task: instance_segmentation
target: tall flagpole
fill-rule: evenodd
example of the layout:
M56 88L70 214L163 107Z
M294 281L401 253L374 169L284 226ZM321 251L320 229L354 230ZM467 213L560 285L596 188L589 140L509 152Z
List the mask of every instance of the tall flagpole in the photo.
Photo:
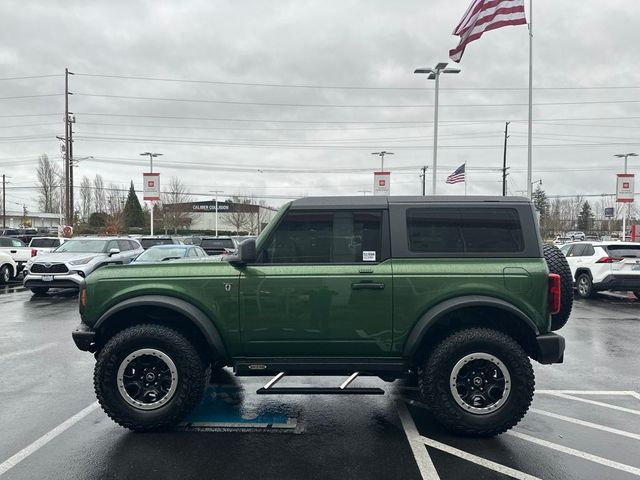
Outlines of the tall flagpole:
M532 111L533 89L532 85L533 81L533 26L532 14L533 10L533 0L529 0L529 60L529 94L528 117L528 153L527 176L527 190L528 198L532 199Z

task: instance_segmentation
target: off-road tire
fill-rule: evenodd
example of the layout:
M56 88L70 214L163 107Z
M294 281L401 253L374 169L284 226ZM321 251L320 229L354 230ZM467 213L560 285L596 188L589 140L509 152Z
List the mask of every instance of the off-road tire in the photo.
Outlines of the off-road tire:
M37 295L41 295L45 294L49 291L49 287L32 287L31 290L33 294Z
M471 328L457 331L442 340L426 358L419 381L420 392L426 404L436 420L449 430L460 435L476 437L489 437L505 432L514 426L523 418L532 401L535 383L534 374L529 358L520 345L511 337L501 332L486 328ZM504 404L491 413L480 415L465 411L455 400L450 389L450 377L456 363L470 353L485 353L497 357L507 369L511 379L511 390Z
M11 267L8 265L3 265L0 269L0 285L8 284L11 279L11 276L12 272Z
M588 299L593 297L595 293L591 276L587 273L582 273L577 276L576 281L576 293L582 298Z
M560 311L556 314L552 315L551 330L555 331L564 327L569 319L573 304L573 279L569 265L564 254L558 248L553 245L544 244L543 251L546 262L550 272L560 276L561 290L561 294Z
M99 403L110 418L123 427L140 432L162 430L174 425L186 417L201 402L209 371L205 363L193 343L180 333L168 327L154 324L140 324L121 331L108 340L106 344L98 354L94 372L94 387ZM125 358L133 352L144 348L149 348L158 350L170 358L175 365L178 375L176 391L167 403L153 410L142 410L127 403L118 389L117 382L118 369Z

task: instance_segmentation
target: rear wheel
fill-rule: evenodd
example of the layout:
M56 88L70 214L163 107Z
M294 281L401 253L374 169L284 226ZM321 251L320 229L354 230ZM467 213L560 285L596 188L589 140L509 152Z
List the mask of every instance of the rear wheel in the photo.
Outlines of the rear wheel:
M453 333L438 344L426 360L420 378L420 392L435 418L448 429L455 433L470 436L493 436L504 432L518 423L525 414L532 401L535 381L532 367L528 357L520 345L504 333L486 328L472 328Z
M209 372L193 343L177 331L161 325L143 324L125 329L112 337L98 354L94 374L94 387L101 406L112 420L124 427L138 431L160 430L175 424L184 418L201 400Z
M49 287L34 287L30 290L36 295L41 295L47 293L49 289Z
M581 273L576 280L576 290L578 294L581 298L591 298L595 292L594 292L592 280L590 275L586 273Z

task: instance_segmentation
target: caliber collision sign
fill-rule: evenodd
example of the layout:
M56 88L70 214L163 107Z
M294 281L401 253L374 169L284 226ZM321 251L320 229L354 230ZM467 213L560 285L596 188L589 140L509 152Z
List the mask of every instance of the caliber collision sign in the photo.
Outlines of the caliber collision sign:
M630 203L634 201L634 174L618 174L617 177L616 202L621 202Z
M374 172L374 180L373 195L390 195L390 172Z
M153 201L160 200L160 186L159 173L143 173L143 195L144 200L148 200Z

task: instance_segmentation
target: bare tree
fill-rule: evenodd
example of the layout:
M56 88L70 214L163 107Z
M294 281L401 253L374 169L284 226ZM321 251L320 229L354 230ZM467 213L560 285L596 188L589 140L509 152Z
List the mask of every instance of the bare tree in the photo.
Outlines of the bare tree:
M94 203L95 211L102 213L107 211L107 205L105 193L104 188L104 183L100 174L96 174L93 181L94 187Z
M113 183L112 182L106 190L106 202L107 212L111 219L111 226L119 231L122 226L123 214L125 199L125 191L119 186Z
M92 212L93 198L93 193L92 189L91 180L87 176L83 176L81 181L80 188L80 209L82 220L86 222Z
M161 200L163 208L163 219L165 228L170 229L177 233L178 229L187 228L191 225L192 219L190 212L186 210L184 204L192 202L192 197L189 195L185 186L178 177L171 177L165 191L161 193Z
M37 175L38 189L38 204L42 212L47 213L54 213L59 211L60 194L59 187L61 180L61 175L59 169L49 161L47 154L43 154L38 159Z
M254 203L253 197L236 194L229 199L230 209L227 219L228 223L232 226L236 233L245 232L252 233L257 230L258 224L257 215L250 206Z

